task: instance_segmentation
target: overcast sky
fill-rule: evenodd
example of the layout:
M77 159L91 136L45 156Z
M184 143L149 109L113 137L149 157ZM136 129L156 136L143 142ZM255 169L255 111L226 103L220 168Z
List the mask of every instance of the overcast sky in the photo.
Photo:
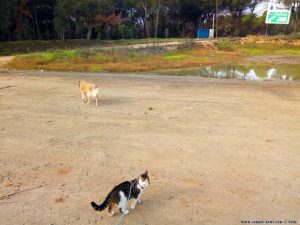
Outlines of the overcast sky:
M257 6L254 12L255 13L259 16L261 16L267 9L268 3L266 2L264 3L262 3Z

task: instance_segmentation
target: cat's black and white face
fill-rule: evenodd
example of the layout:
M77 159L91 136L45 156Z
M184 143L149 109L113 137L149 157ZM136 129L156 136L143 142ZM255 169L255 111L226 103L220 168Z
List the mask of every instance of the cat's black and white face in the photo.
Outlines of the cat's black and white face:
M144 188L145 187L149 185L150 184L150 180L148 175L148 171L146 171L146 172L140 175L139 180L139 185Z

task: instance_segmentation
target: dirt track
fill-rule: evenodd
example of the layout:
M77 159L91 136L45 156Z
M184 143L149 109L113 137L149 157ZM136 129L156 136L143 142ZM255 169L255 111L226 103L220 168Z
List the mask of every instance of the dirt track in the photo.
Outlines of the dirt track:
M124 180L133 178L147 168L151 175L151 183L143 198L143 203L124 218L123 224L165 225L170 224L198 224L230 225L241 224L240 220L295 220L300 224L300 82L249 82L233 80L218 80L193 77L175 77L112 75L91 75L76 73L16 72L0 73L0 199L0 225L25 224L53 224L57 225L76 224L116 224L119 214L111 218L105 213L95 212L90 206L90 200L101 201L113 186ZM76 81L84 78L101 86L102 100L99 107L82 103ZM17 192L17 194L5 197L2 196Z

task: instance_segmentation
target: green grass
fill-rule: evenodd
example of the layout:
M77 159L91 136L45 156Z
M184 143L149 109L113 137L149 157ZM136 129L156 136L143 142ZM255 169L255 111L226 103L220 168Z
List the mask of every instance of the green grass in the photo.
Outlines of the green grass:
M90 66L88 70L91 72L102 72L103 70L101 66L97 65L94 65Z
M60 51L47 51L46 53L42 53L41 56L46 62L48 62L58 60L67 60L74 59L80 55L80 52L77 50L68 50L62 51L62 50Z
M254 56L254 55L273 54L278 54L291 55L300 54L300 46L296 46L291 44L273 44L269 43L259 44L254 43L250 44L242 45L237 48L236 47L236 51L239 51L244 54Z
M172 55L164 56L163 58L168 60L172 60L185 59L189 57L190 56L184 55L179 54L177 55Z
M158 47L150 47L146 48L136 49L127 48L129 49L119 48L115 48L103 50L104 49L94 49L93 52L98 53L104 54L116 59L125 59L129 60L133 59L137 59L154 55L160 54L165 52L167 51L162 48Z

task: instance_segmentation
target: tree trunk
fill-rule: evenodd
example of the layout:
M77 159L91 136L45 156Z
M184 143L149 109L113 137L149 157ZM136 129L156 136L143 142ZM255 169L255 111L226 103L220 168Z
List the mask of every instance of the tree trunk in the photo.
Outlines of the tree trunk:
M169 29L167 28L165 28L165 38L169 38Z
M198 21L198 25L197 29L201 29L201 28L202 22L201 24L202 20L201 22L201 16L199 16Z
M106 28L106 39L109 40L109 35L111 28L112 27L108 26Z
M37 19L36 6L34 10L35 16L36 30L37 34L37 38L39 41L40 37L39 28Z
M295 20L293 24L292 32L295 34L296 34L298 29L297 25L298 21L298 12L300 5L299 1L298 0L295 4Z
M154 38L157 38L158 27L159 23L159 16L161 5L160 6L159 4L158 9L156 16L156 22L155 31Z
M93 27L88 27L87 40L90 40L91 39L91 35Z
M146 30L147 36L149 39L150 37L148 26L147 19L148 16L147 7L146 3L141 6L143 7L145 16L143 17L145 18L144 21L144 25Z

